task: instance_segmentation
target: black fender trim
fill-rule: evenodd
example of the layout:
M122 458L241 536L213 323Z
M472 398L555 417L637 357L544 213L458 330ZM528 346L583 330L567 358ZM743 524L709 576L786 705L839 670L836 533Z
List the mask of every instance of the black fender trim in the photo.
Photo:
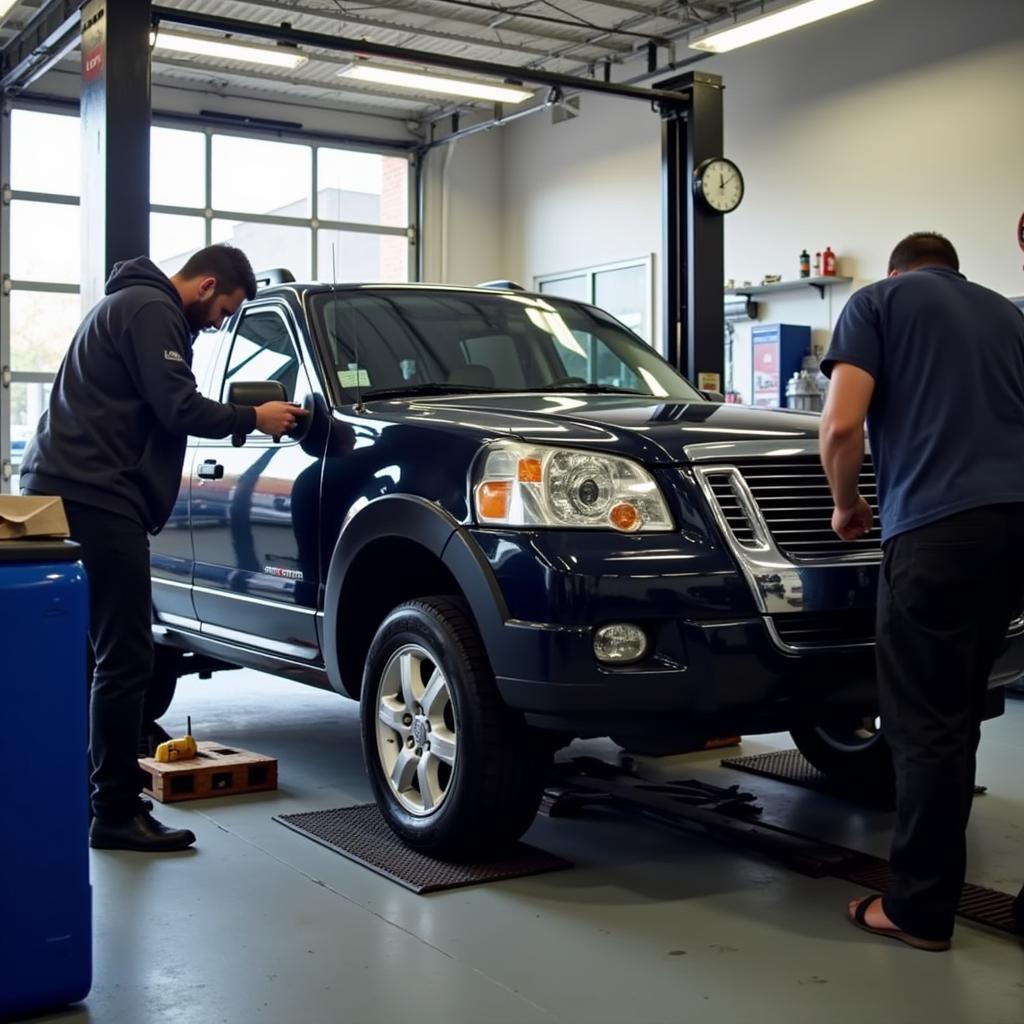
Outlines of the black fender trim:
M345 684L342 673L338 623L347 574L360 554L369 544L390 538L414 542L436 557L454 578L466 599L487 647L510 614L488 563L468 532L443 508L420 497L405 495L387 495L369 502L346 522L335 545L328 570L325 590L322 646L327 673L333 688L343 695L357 699L359 694ZM378 585L387 586L385 578L378 581Z

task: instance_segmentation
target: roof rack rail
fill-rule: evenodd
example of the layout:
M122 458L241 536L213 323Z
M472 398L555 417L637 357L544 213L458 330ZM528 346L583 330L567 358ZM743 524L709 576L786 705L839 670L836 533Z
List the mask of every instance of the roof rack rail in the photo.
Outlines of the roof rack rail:
M293 283L296 279L292 273L285 268L272 268L256 272L255 277L258 289L262 289L273 285Z
M480 283L476 286L480 288L486 288L517 291L527 291L524 287L516 282L508 279L499 279Z

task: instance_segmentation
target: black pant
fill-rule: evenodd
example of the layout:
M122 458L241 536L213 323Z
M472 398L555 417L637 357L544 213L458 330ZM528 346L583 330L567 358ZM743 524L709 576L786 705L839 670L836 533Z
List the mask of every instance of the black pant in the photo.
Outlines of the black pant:
M890 858L894 880L883 901L886 913L901 929L923 938L945 940L952 934L956 908L965 874L966 829L975 785L975 762L988 678L1002 647L1008 624L1024 604L1024 504L977 508L895 537L886 544L879 591L877 663L883 729L893 751L897 792L897 817Z
M140 776L137 760L144 701L153 669L152 609L148 534L135 520L86 505L64 501L72 538L80 545L89 584L90 602L89 640L94 664L90 704L90 751L93 812L98 819L115 824L126 821L140 811Z

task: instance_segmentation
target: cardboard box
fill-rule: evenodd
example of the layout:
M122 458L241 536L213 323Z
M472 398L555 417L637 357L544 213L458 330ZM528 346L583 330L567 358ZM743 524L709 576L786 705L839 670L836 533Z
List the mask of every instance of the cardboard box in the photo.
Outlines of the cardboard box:
M0 495L0 540L20 540L38 538L67 538L70 532L61 497Z

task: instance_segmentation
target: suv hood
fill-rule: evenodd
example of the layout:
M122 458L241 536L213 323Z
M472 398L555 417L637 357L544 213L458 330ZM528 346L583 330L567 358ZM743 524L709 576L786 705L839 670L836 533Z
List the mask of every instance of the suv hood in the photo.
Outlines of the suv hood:
M695 444L722 444L722 458L728 458L731 446L752 441L786 444L818 439L821 418L816 414L703 402L667 403L660 399L629 395L566 392L420 398L408 405L408 419L425 425L431 422L552 445L592 447L628 455L649 463L678 463L690 461L684 449Z

